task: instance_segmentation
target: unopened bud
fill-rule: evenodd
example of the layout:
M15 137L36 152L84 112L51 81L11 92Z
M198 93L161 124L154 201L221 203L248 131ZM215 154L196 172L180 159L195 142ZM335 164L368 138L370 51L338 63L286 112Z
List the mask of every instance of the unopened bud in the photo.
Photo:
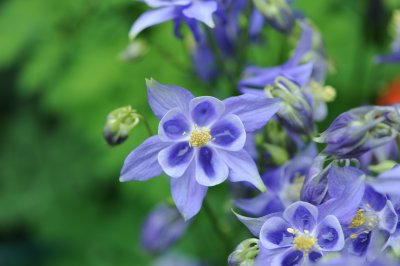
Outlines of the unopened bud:
M142 116L135 111L131 106L125 106L127 107L122 107L115 110L108 114L103 132L103 136L109 145L117 145L123 142L128 138L129 134L134 127L139 123Z
M146 42L145 42L141 40L136 40L132 42L131 42L125 50L120 53L119 58L122 60L128 61L136 59L146 54L148 50L148 46L147 46Z
M292 30L295 21L293 13L291 8L286 0L253 0L255 6L265 17L265 18L270 24L273 27L277 30L284 33L288 33Z
M228 260L228 266L253 266L254 264L254 260L258 254L259 252L258 239L254 238L250 238L252 239L247 239L241 242L231 254L229 255Z
M283 107L277 114L280 121L285 127L299 134L309 134L313 133L314 129L312 99L311 95L303 90L295 83L281 76L276 78L274 86L268 86L265 90L267 97L276 98L281 98Z

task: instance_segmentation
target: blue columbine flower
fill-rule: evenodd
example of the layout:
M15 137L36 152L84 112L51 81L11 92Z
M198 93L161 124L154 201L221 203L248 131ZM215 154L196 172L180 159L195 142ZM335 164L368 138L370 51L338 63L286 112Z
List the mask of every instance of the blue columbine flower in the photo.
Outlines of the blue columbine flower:
M365 256L370 261L375 259L386 247L390 236L395 233L398 221L398 217L391 201L384 195L379 193L370 186L366 186L364 197L359 209L354 216L347 229L348 240L347 247L349 253L358 256Z
M241 221L249 228L252 233L260 237L260 252L256 259L256 265L307 265L319 261L326 253L339 251L343 249L345 242L343 231L338 219L333 215L323 216L319 215L318 207L308 203L299 201L288 206L282 214L274 214L256 219L247 218L242 216L238 216Z
M309 63L302 64L302 60L305 54L311 50L313 31L307 24L303 23L301 24L302 30L302 34L295 51L292 57L287 62L280 66L269 68L265 68L253 66L247 67L244 72L244 77L240 82L238 86L239 91L248 93L252 93L260 95L264 95L263 89L268 85L273 85L278 76L282 76L292 81L301 86L306 85L309 81L312 72L313 64Z
M217 12L218 8L218 2L213 0L200 0L196 1L190 0L143 0L146 4L155 9L148 11L140 16L135 22L130 30L129 35L132 40L143 30L147 28L164 22L170 20L174 20L175 24L175 32L179 37L179 26L182 21L186 22L196 38L197 40L199 36L198 20L213 29L214 25L213 14Z
M233 182L246 181L263 191L265 187L259 175L256 164L244 147L246 139L246 132L252 132L264 126L267 121L278 111L279 105L277 100L262 98L251 95L245 95L229 98L223 101L208 96L195 98L189 91L179 87L160 84L153 80L148 80L147 84L150 106L157 117L161 119L158 129L158 135L151 137L129 154L121 171L120 181L127 181L134 180L143 181L159 175L164 172L171 177L171 192L177 207L186 220L192 218L200 209L208 187L219 184L228 178Z
M316 142L328 144L323 151L323 154L335 156L339 158L355 158L368 151L392 141L398 134L399 126L398 121L400 117L398 107L394 106L363 106L346 112L337 117L327 130L318 137L314 139Z
M261 216L276 212L282 211L292 203L300 200L300 192L303 185L305 176L309 170L317 151L315 144L311 143L305 149L283 165L277 168L271 169L262 175L262 179L263 179L268 191L250 199L239 199L235 201L236 206L237 206L248 214L254 216Z
M149 252L157 254L163 252L179 239L185 232L190 222L185 222L178 211L174 206L169 206L166 204L161 204L150 212L145 221L142 228L141 235L141 244L144 249Z

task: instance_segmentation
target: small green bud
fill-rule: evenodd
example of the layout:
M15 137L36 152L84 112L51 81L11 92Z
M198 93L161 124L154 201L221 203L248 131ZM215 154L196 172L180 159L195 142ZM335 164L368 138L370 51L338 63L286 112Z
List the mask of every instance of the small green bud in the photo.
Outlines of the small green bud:
M236 248L229 256L228 261L228 266L253 266L254 264L254 260L258 254L259 252L258 239L254 238L250 238L252 239L247 239L241 242Z
M126 49L121 52L119 56L120 59L126 61L130 61L139 58L147 53L149 49L145 41L140 40L136 40L132 42L131 42Z
M129 134L134 127L139 123L142 118L142 116L135 111L131 106L125 106L127 107L122 107L114 110L108 114L103 132L103 135L108 144L114 146L122 143L128 138Z

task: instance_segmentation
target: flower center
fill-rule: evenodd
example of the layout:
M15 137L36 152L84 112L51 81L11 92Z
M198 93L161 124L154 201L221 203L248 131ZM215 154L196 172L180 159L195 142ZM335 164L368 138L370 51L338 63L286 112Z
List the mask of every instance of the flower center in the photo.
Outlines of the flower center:
M297 236L293 239L294 248L295 250L299 250L306 253L307 254L314 247L317 242L317 239L313 236L309 234L311 233L307 230L304 230L304 234L299 234L299 232L298 231L288 227L287 231Z
M198 127L197 125L193 126L195 127L194 130L193 129L190 136L189 145L192 147L198 147L202 146L207 145L210 140L212 140L212 137L210 133L210 129L209 129L205 127Z
M350 238L354 239L358 237L359 234L364 233L370 232L372 230L379 224L379 218L378 214L374 211L368 209L369 206L367 205L367 209L359 209L351 222L349 226L349 228L354 229L360 229L355 233L350 234Z
M366 219L365 218L364 211L363 209L359 209L351 222L349 226L349 228L357 228L364 224Z

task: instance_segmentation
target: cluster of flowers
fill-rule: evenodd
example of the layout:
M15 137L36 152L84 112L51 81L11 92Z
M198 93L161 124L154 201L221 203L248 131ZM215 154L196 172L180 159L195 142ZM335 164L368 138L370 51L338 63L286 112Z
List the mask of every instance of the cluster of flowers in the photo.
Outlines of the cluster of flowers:
M324 84L329 65L320 33L303 14L292 9L290 1L282 0L232 0L228 1L210 0L143 0L153 9L141 15L131 28L130 37L134 39L145 28L170 20L174 21L176 37L182 38L180 27L183 21L188 25L194 37L195 46L191 51L194 66L201 79L209 81L223 75L231 79L239 71L240 80L232 79L241 95L221 100L210 96L196 97L189 91L181 87L161 84L152 79L147 81L148 101L155 115L160 121L157 134L147 139L127 156L121 172L120 181L144 181L164 173L170 177L173 204L161 204L149 215L142 231L143 246L154 252L161 252L183 235L191 219L201 210L208 188L226 182L230 183L234 205L243 215L234 213L255 237L241 242L228 258L228 265L271 265L276 266L311 265L397 265L400 257L400 167L397 163L400 126L400 106L365 106L353 109L338 116L326 131L318 135L316 122L325 119L327 112L327 103L335 99L335 89ZM297 45L289 60L281 65L273 67L242 66L244 45L250 42L261 43L263 27L270 27L291 38L297 39ZM130 108L122 108L112 113L104 135L113 143L119 143L126 138L129 132L143 117ZM394 55L378 57L380 62L400 60L400 21L396 14L398 36L393 47ZM237 69L225 69L222 64L230 60L237 63Z

